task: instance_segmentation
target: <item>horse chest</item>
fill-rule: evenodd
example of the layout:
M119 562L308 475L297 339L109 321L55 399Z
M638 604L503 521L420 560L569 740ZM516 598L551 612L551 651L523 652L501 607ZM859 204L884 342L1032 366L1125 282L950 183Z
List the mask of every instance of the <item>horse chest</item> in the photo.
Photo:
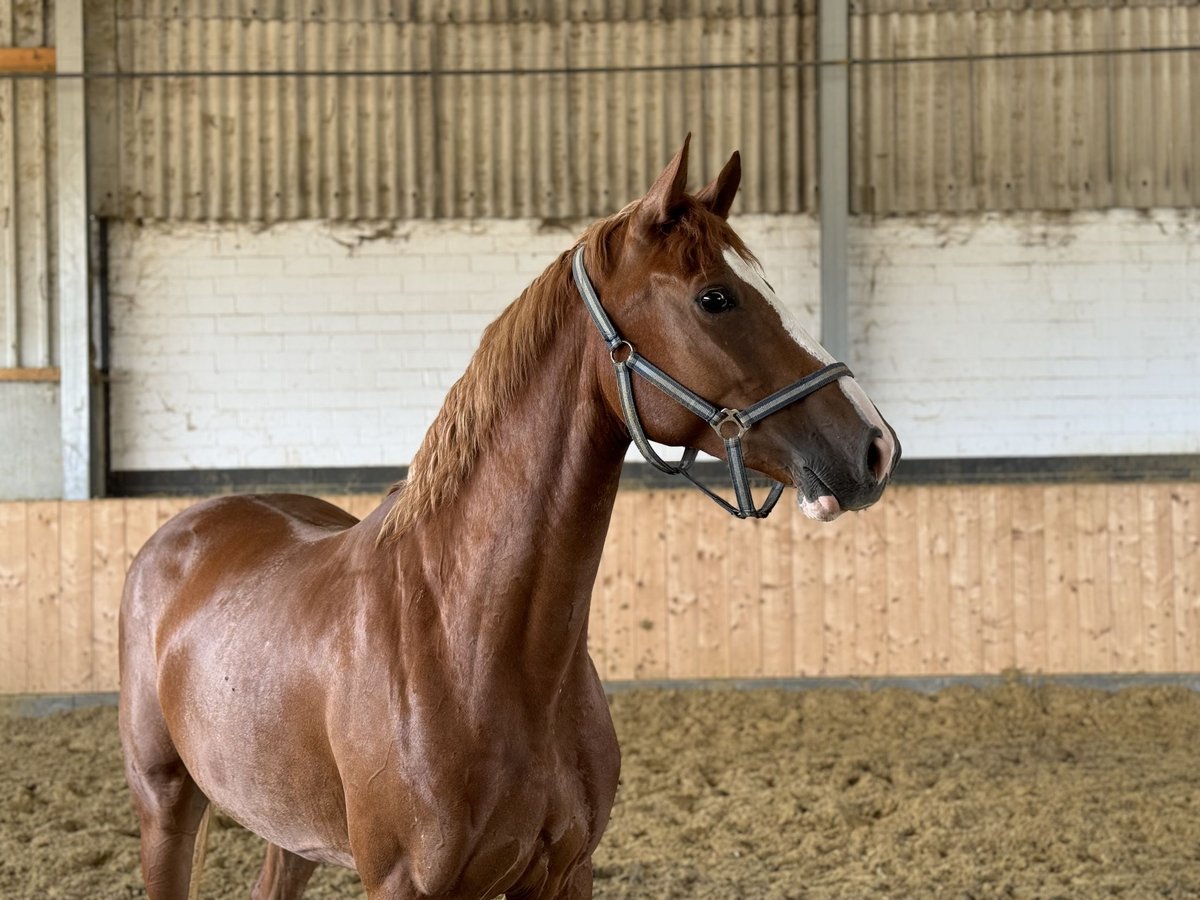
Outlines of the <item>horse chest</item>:
M381 751L390 761L388 775L378 775L370 795L350 799L351 809L371 805L375 817L374 840L351 840L360 872L392 872L397 864L406 869L405 878L425 894L491 897L505 890L556 879L575 866L597 842L608 817L616 785L616 743L599 737L590 743L575 733L561 746L533 748L496 739L477 747L464 740L456 745L459 750L432 757L428 748L409 747L407 752ZM435 773L427 765L434 758L440 764ZM386 832L393 840L377 839Z

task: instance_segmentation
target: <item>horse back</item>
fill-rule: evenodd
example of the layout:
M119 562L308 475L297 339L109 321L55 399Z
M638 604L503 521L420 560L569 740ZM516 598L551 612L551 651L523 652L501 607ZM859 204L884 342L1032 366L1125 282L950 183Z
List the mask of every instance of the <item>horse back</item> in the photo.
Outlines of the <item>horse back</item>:
M325 555L321 548L359 522L357 518L333 504L314 497L294 494L229 495L202 501L178 514L156 531L136 555L126 579L121 612L123 621L156 622L174 602L216 594L220 586L238 582L251 583L297 559L312 561Z

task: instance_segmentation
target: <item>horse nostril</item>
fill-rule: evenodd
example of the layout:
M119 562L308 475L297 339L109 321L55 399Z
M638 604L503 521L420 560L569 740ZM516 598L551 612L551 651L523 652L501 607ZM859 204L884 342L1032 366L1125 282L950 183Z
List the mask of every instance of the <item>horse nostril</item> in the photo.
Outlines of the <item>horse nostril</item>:
M876 482L882 481L887 475L891 461L890 456L890 448L877 429L876 434L868 447L867 458L867 471L874 475Z

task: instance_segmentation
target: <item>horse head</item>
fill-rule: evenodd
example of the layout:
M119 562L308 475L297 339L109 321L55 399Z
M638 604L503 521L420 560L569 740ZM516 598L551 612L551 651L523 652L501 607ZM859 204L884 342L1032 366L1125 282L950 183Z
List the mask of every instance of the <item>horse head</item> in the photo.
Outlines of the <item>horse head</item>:
M624 419L636 443L639 428L651 441L694 448L725 459L740 453L748 467L798 490L800 507L811 518L829 522L845 510L863 509L879 499L901 454L896 434L852 376L804 329L771 289L754 257L726 220L742 175L736 151L716 179L693 196L686 192L688 147L687 141L644 196L585 235L577 280L585 296L592 289L604 311L592 314L608 344L619 375L599 373L605 403L617 419ZM622 404L621 363L627 360L659 390L631 377L639 388ZM596 365L609 369L609 358L597 354ZM780 402L762 403L775 395Z

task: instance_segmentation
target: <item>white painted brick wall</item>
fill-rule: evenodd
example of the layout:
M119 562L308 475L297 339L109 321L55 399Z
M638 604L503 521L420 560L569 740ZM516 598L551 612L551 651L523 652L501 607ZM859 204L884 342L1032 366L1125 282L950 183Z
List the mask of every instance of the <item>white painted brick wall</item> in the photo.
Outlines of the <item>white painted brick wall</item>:
M351 227L299 222L273 227L118 225L112 237L113 467L120 470L401 464L410 459L449 386L463 372L483 328L577 233L528 221L480 221ZM1035 215L908 218L857 223L851 235L851 365L914 457L1200 452L1200 213L1114 211L1053 217ZM734 225L760 257L776 290L815 331L818 310L817 227L808 217L742 217Z

